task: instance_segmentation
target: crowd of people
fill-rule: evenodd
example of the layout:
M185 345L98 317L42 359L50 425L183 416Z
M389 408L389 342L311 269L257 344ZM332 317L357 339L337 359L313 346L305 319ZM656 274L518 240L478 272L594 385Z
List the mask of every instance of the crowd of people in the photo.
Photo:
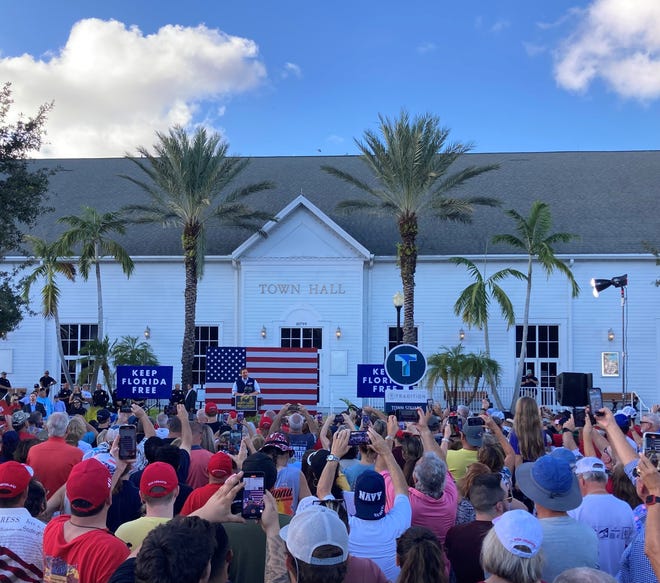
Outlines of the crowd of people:
M580 428L570 411L552 412L540 408L531 396L519 398L513 416L494 409L485 400L481 411L473 414L465 405L453 410L417 410L416 421L400 422L395 415L367 406L324 415L292 403L250 418L233 410L221 411L212 401L193 413L181 402L154 416L138 404L123 403L117 410L104 388L64 387L56 394L41 383L27 396L7 394L0 457L0 580L13 582L148 583L311 583L422 583L553 583L588 582L653 583L660 574L660 475L657 458L641 452L642 434L660 431L658 408L642 414L631 408L615 413L606 408L586 416Z

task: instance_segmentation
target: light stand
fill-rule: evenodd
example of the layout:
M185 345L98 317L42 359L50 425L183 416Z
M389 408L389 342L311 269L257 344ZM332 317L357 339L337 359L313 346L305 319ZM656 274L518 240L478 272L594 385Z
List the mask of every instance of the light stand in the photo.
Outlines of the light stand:
M600 292L612 286L616 288L620 288L621 304L621 316L622 338L621 342L622 354L620 365L620 373L622 380L622 403L626 404L627 386L627 345L626 322L627 296L627 292L628 278L626 273L624 275L615 277L611 279L592 279L590 283L593 289L593 295L597 298Z
M396 310L397 317L396 330L396 343L397 345L401 344L402 339L401 318L401 310L403 306L404 302L404 295L400 292L396 292L393 297L393 303Z

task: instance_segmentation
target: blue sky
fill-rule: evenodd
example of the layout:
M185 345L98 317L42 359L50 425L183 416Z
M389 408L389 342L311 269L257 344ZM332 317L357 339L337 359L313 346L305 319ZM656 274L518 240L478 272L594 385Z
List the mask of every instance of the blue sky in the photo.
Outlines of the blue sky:
M224 134L234 154L258 156L355 154L354 138L377 125L378 113L395 117L403 106L412 114L430 112L439 116L455 141L470 142L481 152L520 151L658 149L660 136L660 3L655 0L610 0L533 2L489 0L380 2L222 1L75 1L23 0L0 3L0 82L11 81L16 102L12 112L33 113L40 103L55 101L48 123L48 144L39 155L49 157L121 156L138 146L154 144L154 133L178 122L192 128L201 123Z

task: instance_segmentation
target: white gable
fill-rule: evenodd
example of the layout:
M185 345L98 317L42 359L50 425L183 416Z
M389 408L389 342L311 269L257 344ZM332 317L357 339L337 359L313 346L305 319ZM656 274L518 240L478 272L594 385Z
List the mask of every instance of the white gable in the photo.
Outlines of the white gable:
M267 237L256 234L251 237L232 254L233 260L255 259L264 258L268 259L281 258L336 258L369 260L371 256L368 250L347 233L301 194L277 215L277 221L271 221L264 227Z

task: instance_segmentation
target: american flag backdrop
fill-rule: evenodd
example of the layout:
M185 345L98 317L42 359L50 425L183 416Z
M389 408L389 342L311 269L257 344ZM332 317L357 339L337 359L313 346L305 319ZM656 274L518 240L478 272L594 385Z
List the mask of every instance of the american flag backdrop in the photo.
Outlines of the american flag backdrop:
M278 408L287 403L299 403L314 410L318 402L318 361L316 348L218 347L208 347L206 355L206 379L205 388L206 400L215 402L221 410L232 406L231 391L233 384L239 377L241 368L248 368L250 377L255 379L259 384L262 396L261 401L261 409Z

